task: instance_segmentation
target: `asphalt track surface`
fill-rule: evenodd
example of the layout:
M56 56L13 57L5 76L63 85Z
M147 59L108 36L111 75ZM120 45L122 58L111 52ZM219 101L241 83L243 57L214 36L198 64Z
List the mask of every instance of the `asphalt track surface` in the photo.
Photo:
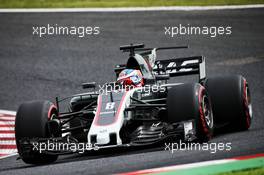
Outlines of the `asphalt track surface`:
M246 155L264 152L264 119L263 115L264 97L264 33L264 9L248 9L244 10L199 11L187 12L176 11L164 12L103 13L46 13L0 14L0 108L10 110L16 110L21 102L38 99L50 99L54 101L55 96L63 96L81 92L80 83L88 81L103 83L114 79L113 66L118 63L125 63L127 56L120 52L118 47L123 44L144 42L148 46L164 46L188 44L191 48L187 50L165 52L161 53L159 58L163 59L176 56L199 55L205 55L207 63L207 75L211 76L222 74L241 74L246 77L250 85L252 96L254 120L249 131L216 136L211 142L232 142L231 152L219 151L213 154L208 151L177 151L172 154L168 151L164 151L164 147L139 150L114 151L83 155L61 156L57 162L51 165L36 166L26 165L20 160L16 160L17 156L0 160L0 174L94 174L117 173L149 168L233 157L234 156ZM41 38L32 35L32 26L48 25L48 23L53 24L82 26L87 25L99 26L101 30L100 35L83 38L63 36L52 36ZM200 35L170 37L164 35L164 26L176 26L180 23L184 24L212 26L232 26L232 35L213 38Z

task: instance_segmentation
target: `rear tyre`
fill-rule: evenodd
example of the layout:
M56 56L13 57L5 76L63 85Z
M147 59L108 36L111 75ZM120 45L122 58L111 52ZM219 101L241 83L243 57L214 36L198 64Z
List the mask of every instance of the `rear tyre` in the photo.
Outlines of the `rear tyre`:
M211 103L207 93L204 87L197 83L190 84L184 84L172 87L168 92L167 102L168 112L167 121L170 123L175 123L190 120L195 120L195 126L196 136L199 142L205 142L212 138L214 125L212 109L211 108Z
M20 157L25 163L32 164L45 164L55 162L58 156L56 155L51 155L40 153L37 151L33 151L33 149L22 144L21 145L21 141L25 138L29 139L36 138L46 138L51 137L51 134L48 132L47 123L51 118L57 117L58 113L57 112L57 108L51 102L47 101L33 101L22 104L19 108L17 112L15 123L15 131L16 141L18 152Z
M205 86L209 94L212 101L212 106L215 119L216 123L222 124L226 124L226 128L231 131L237 131L246 130L250 128L252 117L252 109L250 93L248 84L245 78L240 75L233 75L229 76L221 76L217 77L209 78L205 81Z

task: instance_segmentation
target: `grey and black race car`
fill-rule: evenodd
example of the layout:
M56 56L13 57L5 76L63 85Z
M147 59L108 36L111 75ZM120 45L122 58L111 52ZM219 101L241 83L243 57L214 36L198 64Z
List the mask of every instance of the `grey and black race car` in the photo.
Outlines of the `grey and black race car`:
M201 56L156 60L156 54L161 50L187 48L187 46L173 47L145 48L143 44L132 44L124 46L119 49L130 54L126 64L116 65L115 70L117 80L97 87L95 83L84 83L83 88L88 89L86 93L79 94L64 98L56 98L56 102L42 101L34 101L25 103L20 106L17 112L15 124L15 131L17 147L20 158L26 163L35 164L49 163L55 161L60 154L78 152L78 149L71 149L74 144L80 146L88 151L106 148L152 145L163 141L167 139L180 140L188 142L207 142L213 135L213 131L223 128L227 128L231 131L237 131L246 130L250 127L252 118L252 109L248 83L242 75L232 75L207 78L205 70L205 58ZM184 76L197 75L197 82L187 83L172 83L171 77ZM66 101L68 105L66 112L62 112L61 104Z

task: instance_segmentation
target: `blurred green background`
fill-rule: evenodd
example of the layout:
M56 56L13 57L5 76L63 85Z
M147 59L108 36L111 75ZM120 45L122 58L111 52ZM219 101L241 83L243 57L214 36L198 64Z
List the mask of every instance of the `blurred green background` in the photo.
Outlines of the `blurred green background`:
M160 6L196 6L219 5L228 5L251 4L263 4L264 0L0 0L0 8L69 8L76 7L80 8L89 7L139 7Z

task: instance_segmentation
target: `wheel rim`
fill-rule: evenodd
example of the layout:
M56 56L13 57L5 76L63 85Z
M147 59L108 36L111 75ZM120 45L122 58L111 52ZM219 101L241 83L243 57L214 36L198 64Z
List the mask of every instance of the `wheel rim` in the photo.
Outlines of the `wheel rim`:
M50 120L56 119L57 117L58 116L54 113L53 113L50 118Z
M252 118L252 108L251 99L250 92L248 86L249 85L246 85L246 89L245 92L246 92L245 96L246 100L245 98L246 102L247 108L248 109L249 117Z
M212 128L213 126L213 118L212 114L211 105L210 105L208 97L205 95L204 94L202 101L203 112L206 123L209 128Z

